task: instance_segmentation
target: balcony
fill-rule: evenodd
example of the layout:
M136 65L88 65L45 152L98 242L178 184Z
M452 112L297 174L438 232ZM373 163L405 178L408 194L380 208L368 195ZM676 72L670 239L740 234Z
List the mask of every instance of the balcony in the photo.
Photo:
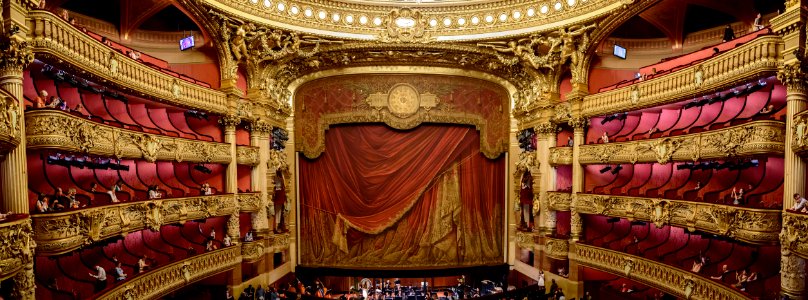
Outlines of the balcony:
M613 143L580 145L580 164L631 163L658 163L663 164L674 161L692 161L708 159L721 159L729 157L757 155L761 154L774 155L783 155L785 146L785 126L783 122L766 120L761 120L711 131L684 135L665 137L654 139ZM571 147L557 147L551 149L551 160L558 164L565 164L571 160L571 150L568 159L560 154L566 152L555 149ZM553 161L553 153L559 153L559 158Z
M245 165L254 166L258 165L259 161L259 148L251 146L237 146L236 150L237 156L237 165Z
M261 200L260 196L260 192L253 192L249 193L238 193L237 197L239 204L239 208L241 212L256 212L261 208L260 204Z
M808 231L808 215L791 211L787 211L783 213L783 231L780 240L782 250L784 254L793 253L804 258L808 258L808 237L805 232Z
M233 268L242 262L241 247L227 247L222 249L213 251L167 265L150 271L146 274L124 282L102 294L96 299L156 299L173 291L197 281Z
M61 150L103 156L113 156L119 158L145 159L150 162L160 160L167 161L211 163L229 163L231 159L230 144L194 140L181 138L150 134L97 123L59 110L38 110L25 113L27 149L31 150L38 149L48 149Z
M573 162L573 147L567 147L556 147L550 148L550 165L554 166L561 165L571 165Z
M159 230L161 225L183 222L193 220L204 219L216 216L228 216L237 211L236 197L232 194L203 196L123 203L55 213L32 215L34 235L37 243L36 254L46 256L63 254L80 248L85 245L97 242L106 239L145 229Z
M111 83L134 94L142 94L163 102L188 108L203 108L207 111L219 114L227 114L227 99L225 93L188 82L169 75L148 66L125 57L51 13L43 10L31 10L28 15L28 26L30 30L31 45L38 58L63 61L70 65L81 69L98 81Z
M571 204L572 200L572 195L568 192L547 192L548 203L551 210L556 211L570 211Z
M685 228L692 232L698 230L728 237L737 240L753 244L774 244L778 241L781 228L781 210L757 209L697 202L653 198L584 194L578 193L573 201L572 207L579 213L600 215L652 222L658 227L669 225Z
M570 259L577 261L581 265L625 277L666 292L678 298L701 300L716 300L749 299L749 297L736 289L718 283L697 274L666 265L652 260L620 252L583 244L571 245Z
M290 234L286 233L287 234L279 234L271 235L266 238L249 242L243 242L241 246L242 248L242 253L243 261L249 263L253 263L263 258L265 254L270 254L282 251L289 248L291 241Z
M784 46L780 37L772 35L766 35L758 38L714 57L669 74L612 90L591 95L584 97L582 112L584 116L590 117L635 110L672 103L729 88L750 78L757 78L776 74Z
M32 260L33 253L29 246L30 237L31 231L30 220L27 215L12 215L0 223L0 238L3 242L3 246L0 247L0 281L8 279L24 269L25 265Z

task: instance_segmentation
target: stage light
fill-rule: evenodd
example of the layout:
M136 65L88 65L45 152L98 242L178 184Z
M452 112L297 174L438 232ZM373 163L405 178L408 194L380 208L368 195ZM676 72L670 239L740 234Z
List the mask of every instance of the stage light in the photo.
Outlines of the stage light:
M195 171L196 170L206 174L211 174L212 172L212 170L208 168L203 165L199 164L200 165L196 165L193 167Z
M598 171L602 174L605 173L613 168L611 166L607 166Z
M611 173L615 175L619 173L621 169L622 170L623 169L622 165L617 165L612 169Z

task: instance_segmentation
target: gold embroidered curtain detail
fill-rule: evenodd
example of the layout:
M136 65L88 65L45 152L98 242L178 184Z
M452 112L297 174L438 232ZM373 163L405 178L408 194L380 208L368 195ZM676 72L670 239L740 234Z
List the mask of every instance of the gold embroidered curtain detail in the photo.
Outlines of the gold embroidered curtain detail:
M325 153L315 160L300 160L301 245L302 264L310 266L394 266L407 267L493 264L502 263L502 226L505 189L504 158L490 160L479 153L479 133L472 127L448 125L423 125L413 130L401 131L381 125L351 125L332 128L327 134Z

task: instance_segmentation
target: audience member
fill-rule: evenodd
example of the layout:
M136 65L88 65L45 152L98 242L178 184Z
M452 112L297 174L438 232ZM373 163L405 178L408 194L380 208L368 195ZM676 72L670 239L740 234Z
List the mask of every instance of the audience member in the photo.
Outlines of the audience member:
M723 266L722 264L722 269L718 276L712 276L709 278L716 280L723 281L724 277L729 273L732 272L728 269L728 265L724 264Z
M225 235L223 239L223 243L224 247L228 247L232 245L232 241L229 235Z
M254 240L253 235L251 231L249 231L245 234L244 241L247 242L252 242Z
M0 213L0 221L4 220L8 217L14 214L12 211L10 211L4 214L2 213Z
M131 50L128 52L128 56L133 59L135 60L139 60L141 58L141 54L137 51L133 50Z
M756 31L763 29L764 27L762 23L762 16L759 12L756 16L756 17L754 20L753 26L753 30Z
M567 146L572 147L574 146L574 141L572 137L568 137L567 142Z
M770 104L768 105L762 109L761 110L759 113L762 114L767 114L771 113L774 109L774 105L772 104Z
M209 183L206 182L201 186L200 191L201 195L212 195L213 193Z
M145 272L146 269L149 268L149 264L147 262L147 257L148 256L144 255L138 259L137 266L137 273L141 273Z
M46 106L46 102L48 98L48 92L45 90L41 90L38 95L34 100L34 108L45 108Z
M736 38L734 31L731 26L732 25L726 25L724 31L723 38L723 42L727 42L732 40Z
M96 279L96 283L94 285L94 290L96 293L101 291L105 289L107 285L107 276L105 270L101 267L97 265L95 267L97 274L95 274L89 273L90 276Z
M539 288L539 290L544 291L545 289L545 279L544 272L541 270L539 270L539 273L537 279L537 284Z
M740 190L736 191L736 189L734 186L733 189L731 193L731 196L733 200L733 204L736 205L740 205L742 202L744 191L743 187L742 189L741 187Z
M255 295L255 299L260 300L265 300L266 295L265 291L261 285L258 285Z
M162 198L162 193L160 192L159 191L156 185L152 185L148 187L148 192L147 190L149 200L158 199Z
M37 212L44 213L50 211L48 200L48 197L42 194L40 194L37 199L36 206Z
M111 198L111 202L116 203L120 202L119 201L117 197L116 193L122 191L122 180L118 180L107 192Z
M601 137L601 141L602 140L604 144L609 142L609 138L606 132L604 131Z
M69 208L74 209L80 208L80 204L76 197L76 191L74 188L70 188L67 193L66 197L68 200Z
M795 203L794 206L790 209L798 212L806 212L806 205L808 204L808 200L800 195L799 193L795 193L793 196L794 201L795 199Z
M40 9L46 9L46 0L40 0L38 7Z
M61 11L60 9L60 14L59 16L66 21L69 19L69 14L67 10L63 9Z
M125 280L127 276L127 274L125 274L122 268L122 263L118 262L116 265L115 269L114 267L115 277L115 281L118 282Z
M218 249L219 248L215 245L213 240L208 240L206 244L206 251L213 251Z
M716 55L720 53L720 52L719 48L715 47L713 49L712 47L713 53L713 55Z
M112 42L108 39L106 38L108 37L102 37L101 40L102 43L107 46L112 47L113 47L113 46Z

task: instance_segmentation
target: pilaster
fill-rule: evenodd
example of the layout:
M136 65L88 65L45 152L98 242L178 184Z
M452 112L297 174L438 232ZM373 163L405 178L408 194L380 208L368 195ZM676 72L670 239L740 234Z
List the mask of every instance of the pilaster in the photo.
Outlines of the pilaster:
M236 126L241 123L241 118L234 114L230 114L221 118L219 122L224 128L224 141L230 144L231 161L227 165L226 173L225 192L228 193L237 193L237 161L236 138Z
M558 131L558 126L550 121L537 125L534 129L538 137L536 151L539 164L540 181L538 194L540 201L540 212L538 221L540 234L545 235L551 234L555 231L556 225L556 212L550 209L547 197L547 192L553 190L555 186L555 173L549 162L550 148L556 146L556 134Z
M578 117L574 117L569 120L568 124L573 128L573 146L572 179L572 199L576 198L578 193L582 192L582 190L584 183L584 169L580 162L580 146L585 143L585 132L589 122L588 118ZM583 226L581 216L576 210L574 206L575 201L571 201L571 241L576 242L581 239L583 231Z
M781 290L782 294L786 295L792 300L801 300L805 299L806 269L805 259L797 256L793 254L787 255L784 254L781 258L781 265L780 269L781 279Z
M266 183L267 163L269 156L269 133L272 127L264 121L259 119L251 122L249 126L251 133L251 146L259 147L259 163L252 169L251 176L251 187L252 191L260 191L260 209L255 213L252 214L252 222L253 228L259 236L267 236L269 233L269 223L267 209L269 204L268 195L269 191Z

